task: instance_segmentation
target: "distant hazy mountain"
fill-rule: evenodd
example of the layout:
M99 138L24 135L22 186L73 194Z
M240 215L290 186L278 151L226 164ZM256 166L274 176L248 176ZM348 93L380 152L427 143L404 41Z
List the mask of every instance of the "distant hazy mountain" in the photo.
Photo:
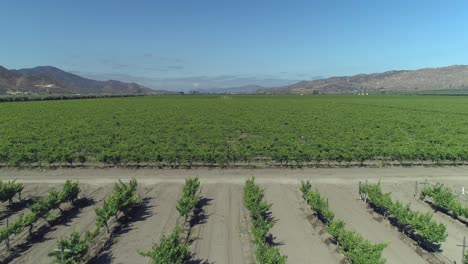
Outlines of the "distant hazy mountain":
M226 94L255 94L257 90L261 89L265 89L265 87L257 85L246 85L244 86L227 88L223 88L203 89L198 89L195 91L202 93Z
M0 66L0 94L5 93L8 91L13 92L52 93L68 94L73 93L85 94L90 93L97 94L101 93L118 94L133 94L152 93L165 92L163 91L156 91L135 83L127 83L113 80L105 81L98 81L89 79L49 66L42 66L28 69L10 70Z
M388 71L383 73L365 74L361 74L353 76L335 77L310 81L303 81L292 85L266 89L259 89L257 93L288 93L297 94L322 93L333 94L344 93L342 94L364 91L372 92L407 91L437 90L468 88L468 66L464 65L455 65L451 66L438 68L427 68L415 70Z

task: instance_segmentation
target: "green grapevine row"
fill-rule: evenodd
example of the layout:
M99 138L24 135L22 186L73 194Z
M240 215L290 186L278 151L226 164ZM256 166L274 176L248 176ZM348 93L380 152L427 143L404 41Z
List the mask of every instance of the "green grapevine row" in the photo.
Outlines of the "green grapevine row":
M385 259L383 259L382 254L387 245L387 243L373 244L354 231L345 230L345 223L341 220L334 219L334 214L328 207L325 199L320 194L318 191L313 191L310 181L302 181L300 189L304 198L312 209L327 226L327 231L335 240L351 263L356 264L381 264L385 263Z
M150 250L146 252L140 252L141 255L150 258L153 264L164 264L168 263L175 264L181 264L190 259L191 254L188 243L185 240L185 243L181 237L181 231L182 227L178 225L169 236L162 235L159 244L154 244ZM185 179L185 185L183 186L182 195L176 207L181 216L184 217L184 224L186 224L188 216L194 209L196 205L201 198L199 194L200 188L200 180L196 177Z
M434 250L434 246L444 241L447 236L445 224L435 222L432 218L432 214L428 213L424 214L416 211L412 211L408 203L405 207L400 201L393 202L389 193L382 193L380 182L376 184L366 184L360 185L359 193L365 196L365 199L373 205L373 209L387 217L391 216L397 226L401 228L405 234L412 235L416 235L416 238L421 245L429 250Z
M452 212L452 215L455 219L459 216L463 216L468 219L468 208L463 206L454 193L447 187L441 184L436 185L427 187L422 190L420 194L420 199L424 201L426 197L430 197L434 205L443 209L448 212Z
M17 193L18 195L18 199L21 200L21 193L24 187L22 184L18 183L17 184L15 180L13 181L4 182L0 181L0 202L3 202L8 201L10 205L13 203L13 198Z
M186 179L185 184L182 191L182 197L180 198L176 207L181 216L183 216L186 222L190 212L193 210L200 199L200 197L198 193L199 192L200 184L199 179L196 177L192 178L190 178Z
M271 245L267 240L270 229L273 227L274 221L269 217L271 205L263 199L264 197L264 190L259 186L255 184L255 179L252 177L251 179L247 180L244 186L244 205L249 210L252 223L251 224L251 228L256 246L256 259L259 264L284 264L287 260L287 256L281 255L278 248Z
M70 264L79 263L88 252L90 246L93 241L100 233L103 226L106 226L108 232L109 232L108 221L112 216L117 218L119 213L126 215L136 206L140 204L142 201L138 195L137 190L137 181L133 178L128 185L119 180L119 182L115 184L112 194L104 201L103 207L94 209L97 215L96 222L96 227L93 232L88 231L81 237L79 233L74 230L68 238L58 240L57 245L60 251L49 252L49 256L54 256L56 262Z
M78 182L74 182L67 180L61 192L54 189L50 191L48 197L43 198L39 200L32 204L30 208L31 212L27 215L21 214L17 220L11 224L1 229L0 230L0 242L5 240L8 250L10 246L9 241L11 235L17 235L21 233L25 228L29 227L29 232L31 236L33 225L41 218L47 218L49 215L51 210L60 209L60 205L64 203L73 203L77 198L80 191L78 184Z

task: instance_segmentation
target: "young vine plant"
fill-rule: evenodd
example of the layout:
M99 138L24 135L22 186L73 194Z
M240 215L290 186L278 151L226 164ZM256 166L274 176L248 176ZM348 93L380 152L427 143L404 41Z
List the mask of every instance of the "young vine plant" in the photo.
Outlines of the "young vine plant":
M8 201L10 205L13 204L13 199L15 195L18 195L18 200L22 201L21 200L21 193L24 187L22 184L18 183L17 184L15 180L11 181L5 182L0 181L0 202L3 202Z
M251 231L254 237L254 242L256 246L256 259L258 263L265 264L284 264L287 260L287 256L281 255L278 248L271 245L267 240L270 230L273 226L274 222L269 215L270 214L271 204L266 202L264 199L264 190L259 186L255 184L255 178L252 177L251 179L247 180L244 186L243 198L245 207L249 210L252 223L251 224Z

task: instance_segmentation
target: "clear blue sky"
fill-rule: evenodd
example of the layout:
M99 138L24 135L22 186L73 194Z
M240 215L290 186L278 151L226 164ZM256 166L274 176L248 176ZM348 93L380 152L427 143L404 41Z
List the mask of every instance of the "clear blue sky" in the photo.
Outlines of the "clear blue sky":
M468 1L307 1L225 1L219 0L123 1L87 0L73 1L31 0L27 1L3 1L0 10L0 64L8 68L19 68L40 65L53 65L67 70L97 74L125 74L158 78L199 76L240 75L257 75L295 79L305 79L315 76L326 76L376 72L394 69L411 69L459 64L468 64Z

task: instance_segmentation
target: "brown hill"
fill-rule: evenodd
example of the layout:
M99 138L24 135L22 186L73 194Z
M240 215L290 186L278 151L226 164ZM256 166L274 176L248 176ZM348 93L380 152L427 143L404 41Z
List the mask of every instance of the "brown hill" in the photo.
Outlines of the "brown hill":
M113 80L105 81L98 81L89 79L49 66L42 66L28 69L10 70L0 66L0 94L9 93L31 93L78 94L140 94L164 92L162 91L156 91L135 83L127 83Z
M288 86L257 90L257 93L273 93L308 94L313 93L342 94L364 92L376 92L399 91L404 92L411 91L434 90L451 89L468 88L468 66L464 65L455 65L451 66L438 68L427 68L416 70L388 71L383 73L365 74L361 74L353 76L335 77L311 81L304 81Z

